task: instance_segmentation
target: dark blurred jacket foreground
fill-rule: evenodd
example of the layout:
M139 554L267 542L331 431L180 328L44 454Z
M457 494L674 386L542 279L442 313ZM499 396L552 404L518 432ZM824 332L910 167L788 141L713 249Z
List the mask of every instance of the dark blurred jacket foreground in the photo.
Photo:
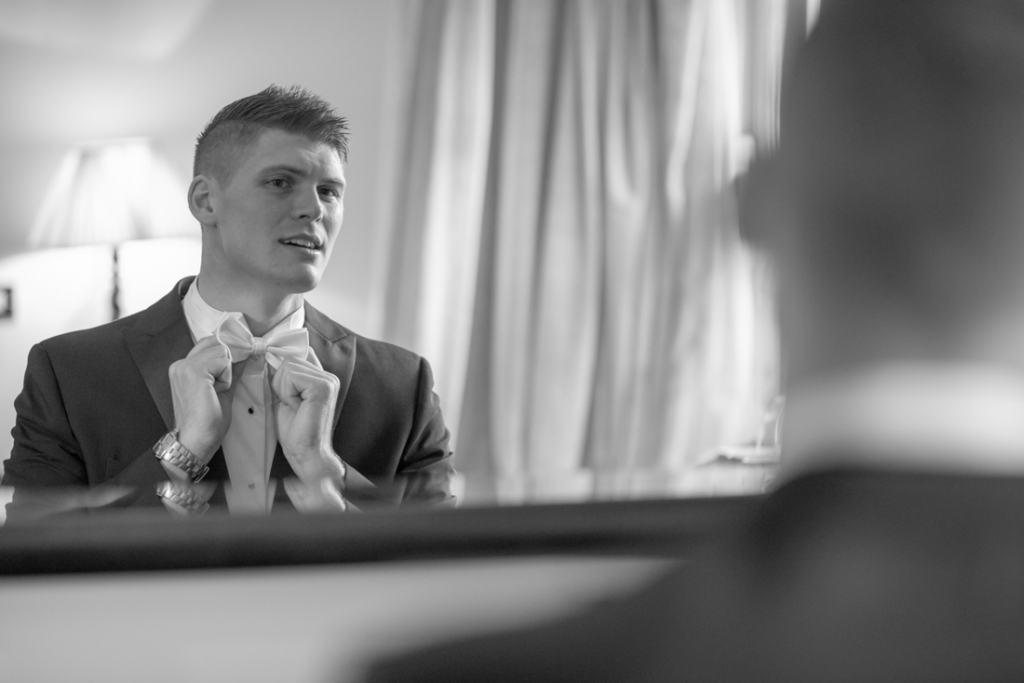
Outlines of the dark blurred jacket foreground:
M755 522L720 547L669 574L636 595L539 628L452 643L378 663L369 679L371 683L441 682L537 683L572 682L666 683L672 681L1024 681L1024 479L833 470L806 475L785 485L767 499Z

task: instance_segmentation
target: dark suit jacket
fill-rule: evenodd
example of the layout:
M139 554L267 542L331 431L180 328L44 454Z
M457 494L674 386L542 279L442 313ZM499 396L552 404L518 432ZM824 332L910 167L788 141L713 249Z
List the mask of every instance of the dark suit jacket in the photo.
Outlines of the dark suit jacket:
M767 497L757 515L721 543L632 596L544 626L430 648L377 664L370 678L373 683L487 681L491 683L575 681L641 683L691 681L1024 681L1024 479L834 470L800 477Z
M128 487L133 492L117 501L116 506L163 506L153 488L167 477L150 448L174 423L168 368L171 363L187 355L193 344L180 302L193 278L185 278L164 298L140 313L98 327L57 336L35 345L29 355L23 391L15 401L17 414L12 455L5 465L3 485L16 487L14 501L8 508L10 520L18 518L21 494L40 487ZM355 335L306 303L305 314L310 344L325 369L338 377L341 384L334 417L333 448L349 468L346 497L358 503L450 502L451 454L428 363L410 351ZM278 444L271 477L294 476ZM211 461L209 479L228 478L221 451Z

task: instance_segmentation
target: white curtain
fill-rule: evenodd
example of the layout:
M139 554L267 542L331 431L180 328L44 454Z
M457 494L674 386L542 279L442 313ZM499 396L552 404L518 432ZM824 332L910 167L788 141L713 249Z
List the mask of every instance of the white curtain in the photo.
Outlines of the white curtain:
M755 439L765 407L777 389L778 358L768 265L739 238L733 183L755 147L773 142L788 0L506 0L428 0L406 5L403 69L398 75L384 310L384 337L422 352L433 364L447 422L454 432L458 467L474 482L517 482L526 497L537 482L573 482L598 496L629 472L675 472L691 466L719 446Z

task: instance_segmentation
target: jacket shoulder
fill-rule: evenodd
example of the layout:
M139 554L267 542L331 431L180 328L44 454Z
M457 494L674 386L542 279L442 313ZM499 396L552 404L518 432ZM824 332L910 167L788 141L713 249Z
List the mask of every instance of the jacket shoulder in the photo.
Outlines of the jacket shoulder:
M107 347L111 345L120 345L122 341L123 330L133 326L140 314L130 316L90 328L67 332L43 340L37 344L49 353L62 353L79 349L90 349Z
M306 308L306 320L307 328L328 342L334 343L347 338L355 347L357 368L361 365L374 365L385 368L417 370L425 360L418 354L395 344L374 339L361 335L338 323L307 303Z
M374 362L414 367L425 361L422 356L410 350L395 344L369 338L357 334L353 334L356 340L356 345L361 355Z
M144 310L125 317L89 328L66 332L43 340L36 345L50 354L79 353L92 353L106 349L122 348L125 330L137 330L149 334L157 333L184 315L180 305L182 287L191 282L191 278L185 278L173 290Z

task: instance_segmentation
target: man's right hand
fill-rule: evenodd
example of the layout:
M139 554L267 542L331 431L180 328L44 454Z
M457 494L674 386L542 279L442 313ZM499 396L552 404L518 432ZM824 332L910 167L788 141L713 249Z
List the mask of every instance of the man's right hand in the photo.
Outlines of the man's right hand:
M171 364L169 369L175 424L179 431L178 440L186 448L206 463L210 460L220 445L230 425L232 393L232 366L228 350L211 335L199 340L187 356Z

